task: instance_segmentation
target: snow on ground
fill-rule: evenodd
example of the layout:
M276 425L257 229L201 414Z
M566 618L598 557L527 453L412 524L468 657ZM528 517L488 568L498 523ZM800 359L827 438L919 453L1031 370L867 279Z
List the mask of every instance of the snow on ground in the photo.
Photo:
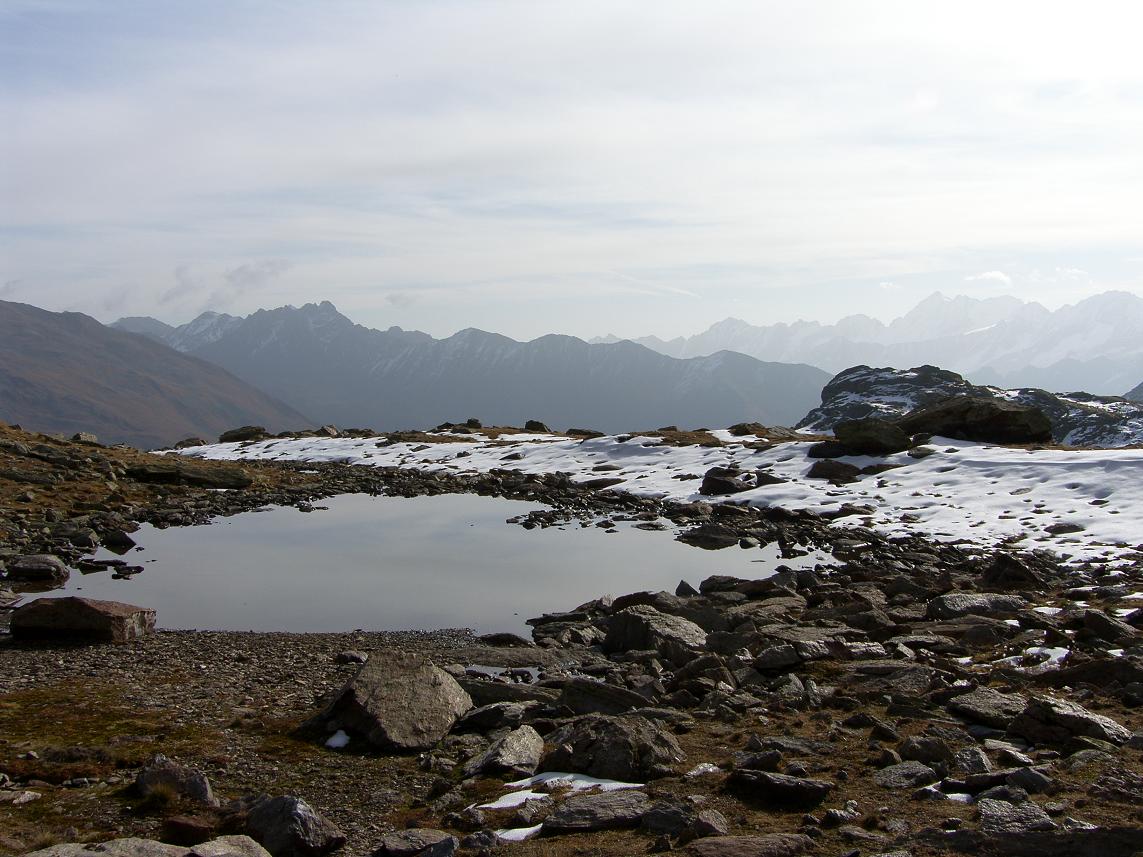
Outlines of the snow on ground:
M217 444L180 450L185 455L224 460L255 459L330 462L464 473L484 472L498 468L533 473L565 472L578 481L606 477L624 480L613 488L641 496L680 501L734 502L831 513L847 505L868 507L869 512L838 519L838 525L866 525L888 534L920 534L941 541L965 541L987 546L1017 539L1021 548L1047 548L1070 560L1116 560L1143 542L1143 449L1090 450L1022 449L936 438L929 445L938 451L919 460L903 453L883 458L849 457L842 459L859 467L887 463L902 466L841 487L805 477L813 461L807 457L809 442L787 442L765 449L748 448L743 439L718 431L723 447L665 446L659 438L621 435L582 440L544 434L506 436L497 441L444 441L430 444L389 443L373 438L300 438L237 444ZM703 475L710 467L736 465L746 472L763 470L786 481L726 497L712 498L697 493ZM1074 532L1050 532L1050 526Z

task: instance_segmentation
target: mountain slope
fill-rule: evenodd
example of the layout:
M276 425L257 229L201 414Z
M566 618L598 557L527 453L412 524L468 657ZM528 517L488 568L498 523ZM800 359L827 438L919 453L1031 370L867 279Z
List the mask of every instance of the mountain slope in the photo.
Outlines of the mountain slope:
M1118 397L1102 397L1080 392L1053 394L1041 389L1025 388L1006 390L991 386L975 385L953 372L927 365L905 370L858 365L839 373L822 389L821 404L798 422L798 427L814 431L829 431L841 421L871 417L893 419L914 410L952 397L965 396L1001 399L1039 408L1050 418L1054 441L1074 446L1120 447L1143 443L1143 404Z
M80 313L53 313L24 304L0 301L0 419L39 431L68 433L92 431L103 440L153 448L193 434L210 438L235 425L254 423L277 429L305 427L313 423L297 411L241 381L216 366L131 333L111 329Z
M850 316L831 326L808 321L758 327L737 319L727 319L694 336L665 341L652 337L634 340L662 353L681 358L732 349L764 360L808 363L835 372L855 364L909 366L925 364L939 365L1003 387L1040 387L1053 390L1085 389L1101 394L1118 394L1143 378L1143 299L1127 292L1106 292L1052 312L1038 304L1007 297L978 300L962 296L950 299L937 292L888 325L867 316Z
M470 328L443 340L393 327L383 331L358 326L327 302L255 312L212 342L197 345L190 351L302 410L343 426L366 426L383 430L425 426L475 416L489 422L519 424L534 417L559 427L580 426L613 432L677 424L689 427L722 425L749 420L788 425L814 404L829 375L813 367L763 363L741 354L722 353L694 360L676 360L630 342L594 346L574 337L550 335L526 343Z

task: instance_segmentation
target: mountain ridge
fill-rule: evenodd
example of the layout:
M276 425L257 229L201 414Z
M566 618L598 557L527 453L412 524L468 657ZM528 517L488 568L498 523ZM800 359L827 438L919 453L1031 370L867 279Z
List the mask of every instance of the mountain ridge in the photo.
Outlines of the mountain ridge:
M1039 387L1058 391L1080 389L1103 395L1120 395L1143 379L1143 299L1129 292L1109 290L1051 312L1040 304L1008 296L980 299L960 295L950 298L937 291L888 324L864 315L849 316L832 325L803 321L758 326L733 318L725 319L692 336L666 340L645 336L630 340L671 356L686 357L732 349L763 360L809 363L835 373L858 364L902 366L938 365L1000 387ZM620 338L610 335L597 340L613 342Z
M211 341L184 340L181 347L304 411L338 424L387 429L419 427L468 416L515 424L534 418L558 425L580 425L616 431L670 424L707 425L755 420L785 425L799 418L815 401L829 374L811 366L758 361L746 355L727 353L686 360L666 356L635 343L591 344L572 336L549 334L524 343L471 327L439 340L421 332L392 327L383 331L356 324L327 301L254 312Z
M110 329L91 317L78 313L54 313L26 304L0 301L0 419L46 432L95 432L102 440L151 447L172 443L191 434L211 437L242 423L257 423L278 428L297 428L314 425L309 418L211 363L176 351L139 334Z

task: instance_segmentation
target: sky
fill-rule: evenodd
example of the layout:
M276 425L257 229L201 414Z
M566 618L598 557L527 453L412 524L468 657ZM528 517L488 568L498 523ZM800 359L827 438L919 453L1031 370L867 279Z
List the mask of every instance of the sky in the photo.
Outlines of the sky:
M933 291L982 297L1010 294L1054 308L1112 288L1143 294L1143 5L1132 2L764 2L409 0L357 2L0 0L0 298L89 313L104 321L140 314L179 324L208 309L233 313L327 299L360 324L422 329L439 337L470 325L525 339L546 333L690 335L729 315L760 324L803 318L831 322L852 312L894 318Z

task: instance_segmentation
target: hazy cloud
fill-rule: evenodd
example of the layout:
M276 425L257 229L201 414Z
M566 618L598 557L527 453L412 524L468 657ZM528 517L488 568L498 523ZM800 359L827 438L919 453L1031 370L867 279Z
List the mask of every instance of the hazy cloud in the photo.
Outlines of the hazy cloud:
M1007 274L1001 271L992 270L964 277L967 282L980 281L993 281L1009 287L1012 283L1012 278Z
M403 322L443 335L470 324L521 336L559 332L689 333L731 313L758 322L867 313L884 317L935 289L1001 289L1040 299L1028 272L1081 265L1091 278L1059 279L1051 298L1065 301L1099 286L1143 289L1139 268L1121 260L1142 257L1143 68L1136 51L1143 6L1099 3L1079 14L1064 0L964 1L946 17L913 0L861 4L824 0L806 4L662 1L552 4L521 0L292 4L213 0L149 7L81 0L15 1L0 7L0 133L0 255L7 275L48 308L79 306L103 313L104 297L136 283L130 312L180 316L208 306L237 312L328 297L355 320L378 325L399 308Z

